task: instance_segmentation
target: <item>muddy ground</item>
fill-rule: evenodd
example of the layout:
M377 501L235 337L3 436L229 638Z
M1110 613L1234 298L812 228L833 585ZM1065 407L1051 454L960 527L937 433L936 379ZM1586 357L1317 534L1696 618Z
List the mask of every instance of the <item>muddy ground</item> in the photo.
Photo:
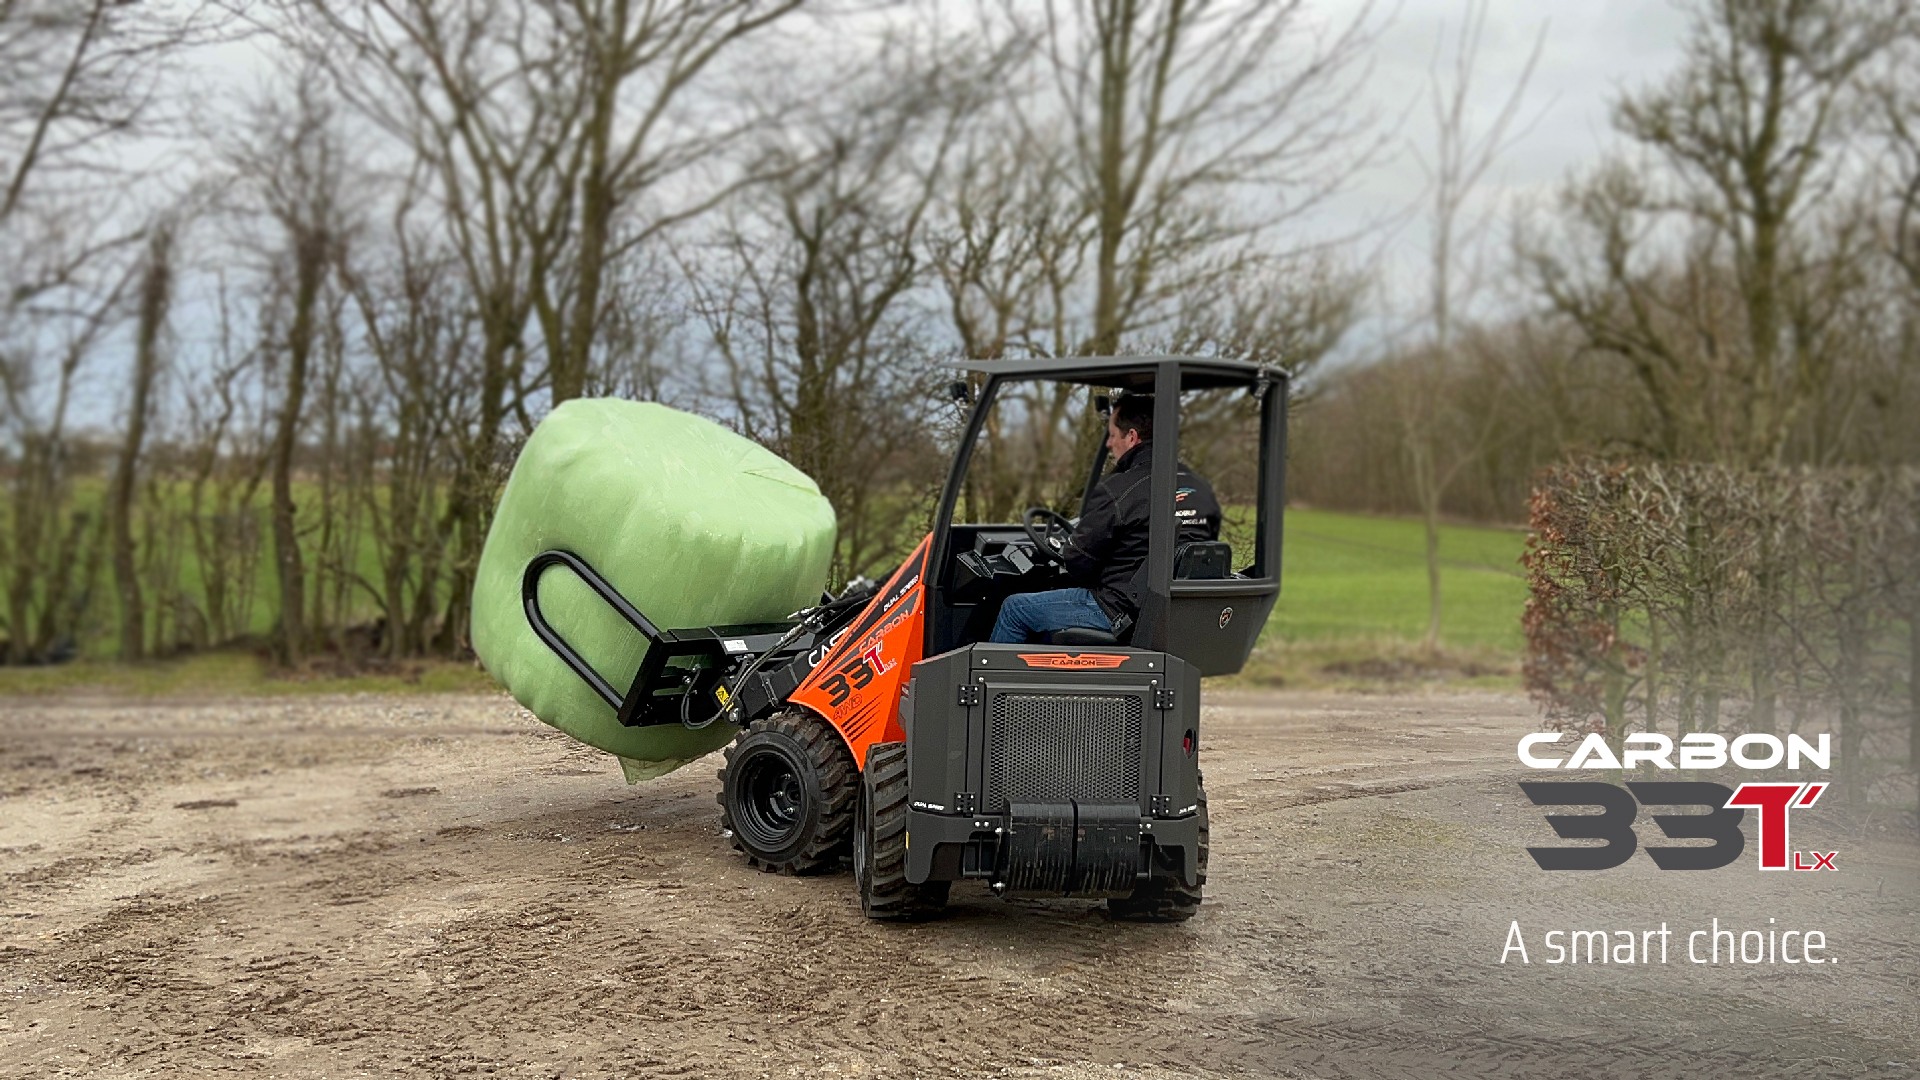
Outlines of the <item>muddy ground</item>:
M858 912L849 875L796 879L757 874L717 836L712 762L630 789L613 761L546 728L502 697L153 702L76 700L0 703L0 1077L285 1075L289 1076L772 1077L1920 1076L1920 863L1906 822L1811 810L1795 821L1794 846L1838 850L1836 873L1760 874L1749 857L1719 872L1659 872L1643 854L1614 872L1543 873L1523 848L1555 842L1537 809L1520 804L1514 740L1537 723L1525 700L1509 696L1396 697L1212 694L1203 721L1215 840L1207 906L1185 926L1114 924L1088 901L1004 902L961 888L949 919L919 926L869 925ZM1718 917L1723 926L1824 931L1828 965L1691 965L1682 935ZM1548 966L1540 942L1547 929L1658 929L1673 929L1667 964ZM1499 962L1513 920L1528 938L1531 965Z

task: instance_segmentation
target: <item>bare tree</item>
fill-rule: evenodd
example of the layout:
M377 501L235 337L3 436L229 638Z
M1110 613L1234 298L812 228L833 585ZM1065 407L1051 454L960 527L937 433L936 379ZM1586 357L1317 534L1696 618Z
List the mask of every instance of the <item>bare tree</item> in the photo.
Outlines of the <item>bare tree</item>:
M199 566L200 606L208 643L222 644L244 633L251 623L261 543L254 500L264 479L269 456L257 433L267 430L268 405L252 387L266 349L260 341L244 341L232 288L222 274L216 292L215 336L211 350L183 372L186 440L189 450L186 463L187 513L193 556Z
M355 389L355 412L365 439L379 444L363 448L367 476L358 494L378 557L381 579L361 584L376 602L384 620L383 643L389 657L420 654L433 646L441 592L448 586L451 559L442 538L440 511L462 471L461 433L475 420L479 390L471 348L483 329L460 285L459 262L431 224L415 223L416 193L409 191L392 217L393 248L389 258L376 263L363 249L361 261L343 261L339 270L359 317L359 330L374 361L372 375Z
M0 412L0 452L12 459L7 660L41 657L70 649L91 598L88 582L105 544L100 515L81 510L69 498L78 449L70 444L74 386L81 370L126 315L124 304L138 266L145 214L136 205L142 189L127 183L117 156L131 138L154 134L163 94L161 78L180 51L216 26L203 9L187 6L163 11L104 0L8 0L0 3L0 231L0 385L6 396Z
M1301 268L1319 261L1301 246L1280 241L1280 230L1318 205L1371 156L1366 119L1341 98L1357 72L1370 30L1368 9L1324 35L1310 25L1301 4L1139 3L1132 0L1051 0L1043 5L1000 4L1002 31L1029 61L1008 79L1008 100L968 138L935 214L928 247L953 329L967 355L982 358L1198 347L1240 352L1283 325L1313 321L1240 303L1252 294L1287 306L1309 296L1269 286L1305 282ZM1016 389L1036 461L1060 459L1059 440L1083 437L1072 421L1071 388ZM1022 486L1019 461L978 460L968 476L978 513L1004 514Z
M1315 36L1300 0L1254 5L1208 2L1154 4L1128 0L1050 0L1038 29L1048 94L1022 104L1029 126L1060 120L1066 125L1066 173L1092 222L1090 321L1076 351L1101 354L1115 353L1129 334L1147 331L1177 308L1178 300L1239 275L1249 264L1248 244L1316 206L1340 187L1370 154L1363 137L1365 121L1343 97L1369 39L1368 7L1328 35Z
M1889 459L1913 463L1919 455L1909 421L1920 398L1920 377L1911 358L1920 352L1920 78L1916 78L1914 60L1920 56L1920 28L1911 27L1903 39L1895 43L1891 62L1877 90L1878 127L1888 153L1882 160L1890 192L1881 230L1882 242L1904 286L1895 302L1896 317L1886 320L1898 329L1886 354L1892 358L1890 377L1881 385L1879 396L1891 429L1907 429L1905 446L1897 449L1889 431L1883 451ZM1885 575L1905 620L1908 645L1907 684L1909 767L1920 773L1920 558L1911 553L1920 547L1920 528L1910 513L1900 519L1906 534L1894 549L1907 551L1905 565Z
M673 224L704 212L726 198L733 186L721 183L677 209L622 223L622 214L654 189L711 160L743 131L740 123L706 126L676 107L705 69L731 45L768 27L801 6L802 0L697 0L669 5L617 0L571 0L578 38L567 50L584 61L578 138L583 155L574 165L568 196L577 199L579 217L564 294L556 295L555 279L536 279L536 303L549 353L552 397L556 403L580 396L586 388L592 347L604 317L602 292L609 263Z
M210 5L194 3L166 6L130 4L120 0L8 0L0 5L0 71L6 71L8 92L0 95L0 224L27 207L35 185L48 177L68 187L83 179L94 195L111 188L99 182L110 171L107 141L139 129L150 121L162 99L161 83L182 48L212 38L227 20Z
M925 246L944 295L950 324L963 355L977 359L1065 353L1072 349L1064 299L1070 283L1078 280L1091 240L1088 217L1075 198L1059 154L1044 135L1002 122L983 124L960 150Z
M1878 101L1884 141L1890 153L1887 162L1891 193L1885 240L1888 252L1905 277L1916 296L1920 296L1920 87L1904 67L1879 88Z
M326 288L350 227L341 200L343 170L334 119L315 71L307 70L296 79L290 105L267 100L257 107L252 130L228 150L229 165L236 177L253 189L260 211L279 232L278 244L269 255L278 304L284 304L284 326L268 323L273 336L267 355L280 362L280 398L274 419L269 471L270 513L279 607L273 647L281 663L298 664L304 657L308 642L306 563L301 550L292 464L306 423L306 400L326 330Z
M1777 460L1795 423L1825 389L1840 354L1838 334L1867 239L1829 199L1852 173L1861 117L1862 73L1912 19L1909 6L1894 0L1850 4L1829 0L1700 0L1689 36L1684 67L1663 84L1619 100L1613 120L1643 158L1612 163L1568 191L1563 208L1570 223L1559 251L1539 233L1525 243L1534 283L1553 308L1579 327L1591 349L1626 361L1657 414L1656 447L1666 455L1701 455L1749 464Z
M1403 374L1398 410L1413 488L1423 518L1429 613L1421 648L1430 655L1438 649L1442 619L1440 539L1441 504L1447 489L1479 456L1496 432L1491 423L1482 422L1448 460L1442 461L1445 443L1438 428L1463 424L1458 401L1442 393L1439 368L1455 363L1455 324L1460 306L1469 303L1479 287L1478 268L1461 263L1475 254L1465 233L1485 224L1487 213L1469 218L1477 191L1496 161L1519 133L1515 128L1523 96L1545 41L1545 27L1538 35L1522 69L1484 131L1473 131L1474 86L1487 14L1486 0L1468 0L1448 56L1437 51L1430 72L1429 96L1433 143L1431 154L1417 152L1429 184L1428 344L1413 354ZM1488 409L1480 415L1489 419L1499 414Z
M24 350L9 350L0 363L9 454L13 459L9 506L6 661L11 664L52 658L73 652L97 571L102 544L98 518L72 504L73 481L90 470L68 435L76 377L82 365L113 325L132 276L124 274L103 288L82 294L84 303L50 328L58 336L50 390L44 384L45 370ZM43 414L36 407L37 400L50 394L51 402Z
M984 76L975 66L904 48L889 52L839 98L807 110L765 154L780 176L750 197L720 236L726 259L694 279L698 309L727 365L727 396L743 428L814 477L841 521L835 575L845 579L898 557L909 526L924 518L920 482L925 479L930 369L911 292L924 281L923 232L956 133L969 118Z
M579 396L587 388L595 339L608 314L604 295L610 271L623 256L674 224L704 212L726 198L738 183L680 183L740 137L747 125L713 105L698 111L686 108L704 73L735 44L766 29L803 5L803 0L697 0L669 5L619 0L565 0L516 8L494 2L454 3L449 0L340 0L290 7L293 24L317 32L304 42L312 55L341 57L332 64L358 105L413 146L437 172L449 215L473 215L479 220L451 223L471 263L479 293L499 296L501 346L517 343L526 317L535 317L548 361L548 389L555 403ZM674 185L701 193L678 202L651 197Z
M580 73L590 58L565 53L561 31L550 22L566 18L563 5L519 6L498 0L342 0L324 3L288 3L276 28L308 62L323 65L355 112L398 141L410 188L425 183L448 250L454 253L481 332L474 344L475 413L453 433L459 449L458 465L436 529L449 551L451 573L437 646L450 652L464 642L471 589L491 511L502 434L527 395L546 384L545 367L528 365L539 349L528 337L536 283L557 272L572 224L572 182L579 160Z
M1890 51L1875 89L1875 142L1886 152L1877 156L1885 196L1877 209L1879 245L1889 260L1895 281L1884 291L1888 306L1859 325L1884 328L1882 376L1870 390L1880 424L1876 439L1886 460L1920 461L1920 436L1906 419L1920 403L1920 372L1909 358L1920 352L1920 74L1920 27L1914 26Z
M1186 333L1180 322L1196 304L1256 273L1262 261L1300 255L1275 239L1281 227L1314 209L1371 156L1366 120L1341 99L1357 72L1370 30L1368 9L1328 34L1312 29L1301 4L1139 3L1132 0L1050 0L1032 17L1027 5L1003 4L1005 35L1027 45L1030 63L1012 78L1004 113L980 125L958 160L929 244L955 328L969 356L1114 352L1131 340L1165 340Z
M498 456L508 422L525 417L527 397L544 389L555 403L581 394L589 384L596 343L611 316L609 287L626 272L620 261L662 230L714 206L736 182L700 183L690 178L744 130L727 109L685 109L706 70L735 44L799 8L801 0L707 0L662 5L624 0L571 0L523 5L497 0L326 0L284 4L279 30L309 56L326 64L356 109L398 139L433 180L440 217L480 314L478 415L459 434L463 450L459 479L446 502L441 528L454 552L440 645L452 649L465 639L468 600L499 474Z

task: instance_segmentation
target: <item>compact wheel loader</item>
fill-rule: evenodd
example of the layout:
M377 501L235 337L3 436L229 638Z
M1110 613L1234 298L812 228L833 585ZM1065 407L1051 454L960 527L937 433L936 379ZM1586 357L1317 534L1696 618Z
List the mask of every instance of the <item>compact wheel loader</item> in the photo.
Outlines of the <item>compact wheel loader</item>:
M772 872L809 873L837 869L850 857L862 908L875 919L914 919L940 911L954 882L976 881L1000 896L1104 898L1115 917L1183 921L1198 910L1207 873L1209 811L1199 766L1201 678L1241 669L1278 597L1288 378L1275 368L1219 358L1123 357L965 363L954 400L973 405L930 533L883 583L861 581L780 623L660 630L576 555L556 549L532 559L522 580L526 613L534 632L631 725L729 723L741 728L720 769L722 822L751 864ZM1013 593L1063 587L1060 552L1072 523L1050 507L1034 506L1015 524L956 521L956 507L975 487L968 470L997 406L1000 427L1034 419L1035 402L1080 396L1101 413L1114 389L1155 394L1150 498L1154 506L1137 621L1112 633L1075 628L1023 645L985 644L1001 601ZM1221 494L1229 517L1242 521L1242 569L1228 541L1177 543L1175 503L1183 403L1199 396L1239 411L1250 445L1237 499ZM643 663L624 693L599 675L543 619L535 591L541 575L558 566L578 576L650 642ZM1080 500L1090 497L1107 462L1104 442L1094 449Z

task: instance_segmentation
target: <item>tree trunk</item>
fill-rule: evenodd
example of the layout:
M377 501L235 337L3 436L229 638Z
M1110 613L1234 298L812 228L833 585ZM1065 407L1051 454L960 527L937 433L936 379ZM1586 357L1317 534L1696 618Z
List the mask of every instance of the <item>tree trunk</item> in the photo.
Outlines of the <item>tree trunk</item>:
M592 158L582 185L582 211L575 269L577 278L566 335L550 352L552 402L557 405L584 395L593 341L598 327L599 304L614 206L606 156L611 135L614 89L611 78L603 90L604 100L596 110L589 133Z
M1776 711L1777 697L1774 644L1772 639L1771 614L1779 609L1780 584L1772 568L1776 560L1771 535L1763 533L1761 545L1762 570L1756 574L1757 614L1753 627L1753 657L1750 681L1752 699L1749 729L1757 733L1773 734L1777 729Z
M12 554L12 572L9 577L7 592L8 604L8 632L3 660L8 665L22 664L30 660L31 622L31 586L36 559L34 551L27 546L39 533L39 516L48 512L42 502L18 497L21 489L29 486L21 483L16 485L13 518L14 547ZM29 451L22 466L23 472L34 467L32 456Z
M122 443L107 508L110 521L113 567L120 608L120 657L126 662L143 658L145 613L136 557L133 522L136 475L149 414L151 393L158 365L159 335L166 317L170 291L170 230L161 226L151 238L141 289L131 401L126 433Z
M1645 688L1642 730L1648 732L1656 731L1661 689L1660 678L1663 656L1661 647L1660 620L1654 612L1649 611L1648 616L1649 643L1645 668Z
M1750 679L1752 700L1749 730L1758 733L1773 734L1777 729L1777 690L1770 657L1763 651L1755 660Z
M495 295L486 319L486 340L483 345L480 420L473 442L468 443L442 522L443 542L455 552L448 568L448 593L444 615L434 641L435 650L446 655L458 655L467 647L472 591L492 505L494 464L501 429L506 418L509 381L508 354L518 330L513 317L514 303L510 296Z
M1442 615L1441 572L1439 556L1440 483L1434 468L1431 426L1414 420L1406 434L1413 484L1417 501L1422 511L1424 534L1424 559L1427 573L1429 612L1421 647L1423 654L1430 658L1438 652Z
M295 524L295 506L291 485L291 464L297 444L309 365L316 335L314 318L326 269L328 237L322 229L296 229L294 250L296 278L293 319L288 341L287 381L273 446L271 469L271 521L279 586L280 616L274 642L276 660L291 666L302 662L305 653L304 572Z
M1425 558L1428 584L1429 616L1422 646L1424 652L1430 657L1438 653L1442 615L1441 571L1439 555L1438 499L1422 497L1425 540Z
M1108 11L1109 25L1101 29L1099 73L1098 159L1095 164L1097 189L1097 239L1093 332L1086 351L1092 355L1114 355L1118 350L1126 316L1121 309L1120 280L1121 250L1132 208L1127 198L1127 94L1132 79L1134 12L1129 9Z

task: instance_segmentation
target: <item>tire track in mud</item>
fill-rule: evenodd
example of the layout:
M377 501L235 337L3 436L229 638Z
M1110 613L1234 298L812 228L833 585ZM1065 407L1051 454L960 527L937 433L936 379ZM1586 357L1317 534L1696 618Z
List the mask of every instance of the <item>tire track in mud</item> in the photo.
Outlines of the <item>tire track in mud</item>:
M1632 1031L1589 1036L1462 1033L1458 1028L1410 1020L1350 1019L1313 1021L1295 1017L1276 1017L1241 1029L1239 1039L1227 1038L1195 1050L1194 1063L1215 1070L1287 1077L1342 1078L1461 1076L1561 1080L1569 1076L1627 1076L1656 1080L1687 1080L1710 1075L1768 1078L1872 1075L1872 1067L1832 1055L1830 1036L1817 1025L1789 1020L1792 1029L1778 1033L1803 1042L1792 1057L1783 1057L1780 1044L1754 1049L1705 1043L1695 1035L1646 1036Z
M946 921L880 928L860 917L849 877L781 878L750 871L717 834L708 762L629 790L613 765L488 698L422 707L370 701L149 709L153 729L103 743L34 734L55 724L0 713L0 765L26 786L0 805L32 807L31 821L87 825L0 835L0 1076L38 1077L69 1073L637 1077L882 1076L1500 1076L1861 1075L1870 1060L1902 1060L1903 1041L1864 1038L1858 1026L1793 1018L1738 991L1689 1029L1662 1018L1686 1000L1670 989L1640 993L1602 1014L1577 988L1491 980L1483 969L1445 970L1428 944L1405 964L1377 946L1384 935L1439 943L1462 931L1461 903L1503 904L1497 884L1451 865L1456 851L1484 838L1512 746L1501 724L1530 724L1521 705L1447 702L1246 698L1209 711L1208 781L1216 810L1217 866L1202 917L1177 928L1111 924L1089 901L998 901L961 889ZM175 802L235 798L235 809L176 811ZM75 721L126 726L125 711L97 709ZM136 755L165 745L164 768L147 770ZM247 733L168 740L170 729ZM1912 953L1893 929L1889 957ZM1822 1060L1837 1036L1853 1049Z
M586 858L548 867L546 900L505 911L456 914L422 945L384 949L376 929L394 914L378 908L421 877L412 871L380 871L380 858L405 846L360 838L315 849L260 858L227 895L188 905L136 904L70 934L90 945L67 952L65 985L105 998L126 1023L110 1037L99 1063L128 1067L204 1068L207 1050L242 1059L249 1045L284 1044L372 1053L372 1061L438 1076L506 1061L579 1021L572 1003L585 993L603 995L621 1025L643 1024L654 1052L621 1051L612 1059L631 1075L727 1070L740 1062L687 1049L712 1040L716 1027L747 1061L838 1058L900 1075L971 1075L940 1063L987 1022L1013 1045L1068 1041L1087 1030L1064 1013L1054 1023L1007 1023L1034 1003L1031 993L976 1023L954 1023L955 1004L980 977L955 976L892 948L872 949L841 878L769 879L748 872L729 890L747 904L745 917L696 934L688 926L715 920L697 910L630 929L606 914L606 892L650 896L665 904L711 904L716 890L669 879L634 883L633 875L661 869L659 859L634 858L629 845L610 845ZM377 909L347 921L325 909L307 915L342 951L301 950L285 937L264 955L222 961L188 955L212 924L245 916L246 897L264 890L290 892L323 909L349 903ZM472 855L501 860L508 848L559 845L534 838L474 842ZM755 893L785 894L775 911L750 898ZM679 829L686 841L712 842L706 829ZM804 1045L779 1036L790 1027L806 1031ZM877 1059L872 1048L892 1038L903 1041ZM559 832L578 831L579 821L554 820ZM245 879L296 868L298 877ZM969 1061L990 1065L995 1055L969 1052ZM213 1047L195 1032L222 1030ZM1082 1000L1078 1004L1108 1011L1113 1004Z

